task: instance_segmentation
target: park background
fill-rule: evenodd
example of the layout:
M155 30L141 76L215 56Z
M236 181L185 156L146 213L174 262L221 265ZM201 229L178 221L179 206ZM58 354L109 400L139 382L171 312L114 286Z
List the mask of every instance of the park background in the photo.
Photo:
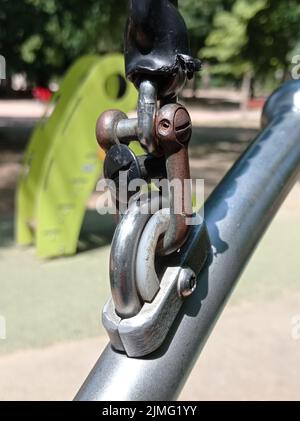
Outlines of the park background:
M80 238L77 254L50 260L37 258L35 248L16 246L14 235L15 193L22 166L24 152L36 124L47 110L51 96L57 91L67 69L80 57L86 54L109 54L122 51L123 34L126 18L127 0L0 0L0 54L6 59L6 78L0 84L0 314L6 320L6 340L0 339L0 399L72 399L106 343L107 337L100 323L101 309L109 295L108 260L113 225L97 217ZM190 36L192 53L203 60L202 72L184 89L181 99L190 111L195 126L190 152L192 177L205 179L206 198L259 130L261 110L266 97L284 81L300 76L300 4L295 0L179 0L179 7L186 21ZM298 249L300 228L300 186L298 181L255 253L208 342L180 397L187 400L248 399L300 399L300 343L297 326L300 315L300 262ZM94 190L87 204L87 211L94 210L97 194Z

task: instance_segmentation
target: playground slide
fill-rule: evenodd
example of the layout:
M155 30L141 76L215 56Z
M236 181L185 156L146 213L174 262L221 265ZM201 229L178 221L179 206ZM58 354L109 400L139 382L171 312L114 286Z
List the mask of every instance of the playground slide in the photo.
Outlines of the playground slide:
M135 108L137 99L136 90L124 80L123 59L120 54L101 56L86 56L81 58L74 64L65 77L58 92L54 98L54 110L50 117L45 116L38 124L32 136L25 154L23 172L20 179L17 194L16 235L18 244L25 245L36 244L38 257L51 257L74 254L77 248L78 238L88 199L101 173L103 154L99 153L94 132L96 121L100 113L109 108L117 108L127 112Z

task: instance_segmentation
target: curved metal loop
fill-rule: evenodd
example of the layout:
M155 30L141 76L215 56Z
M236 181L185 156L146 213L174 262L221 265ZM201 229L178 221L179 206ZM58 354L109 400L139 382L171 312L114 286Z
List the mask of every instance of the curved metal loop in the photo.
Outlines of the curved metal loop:
M113 238L110 257L110 278L112 295L117 315L124 319L135 316L140 310L143 304L136 287L136 258L137 248L144 228L147 223L153 214L163 207L167 207L168 203L160 196L159 192L151 192L151 197L148 195L143 195L135 202L131 204L117 227Z
M145 302L151 302L159 290L160 281L156 273L155 266L155 254L159 238L163 234L167 231L170 221L170 213L169 209L162 209L154 214L148 222L140 238L136 256L136 283L139 294Z
M157 146L155 143L154 132L155 131L154 126L157 109L157 89L155 84L149 80L145 80L140 84L139 91L138 108L137 112L138 116L138 134L139 140L143 148L146 149L148 153L153 154L155 153Z

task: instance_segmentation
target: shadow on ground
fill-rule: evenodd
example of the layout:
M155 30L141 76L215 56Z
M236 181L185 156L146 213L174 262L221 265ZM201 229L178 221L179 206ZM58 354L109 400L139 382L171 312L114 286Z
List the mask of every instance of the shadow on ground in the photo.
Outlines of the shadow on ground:
M207 197L222 178L255 137L259 131L250 128L232 127L194 127L193 134L190 145L190 155L191 177L194 179L205 179L205 196Z
M115 223L114 218L110 215L99 215L95 210L87 210L83 222L79 238L78 252L84 252L92 249L109 245L111 242L115 228ZM7 216L8 215L0 217L0 248L13 246L15 241L14 238L15 228L14 223L14 219L13 215Z
M36 124L39 120L35 118L7 118L0 117L0 151L4 148L12 150L16 150L23 149L26 145L31 134Z

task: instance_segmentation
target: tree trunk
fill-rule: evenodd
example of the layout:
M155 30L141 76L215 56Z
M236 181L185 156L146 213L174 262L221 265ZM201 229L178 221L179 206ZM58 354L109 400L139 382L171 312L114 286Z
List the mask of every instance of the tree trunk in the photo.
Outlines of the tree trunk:
M247 109L248 101L250 97L251 85L252 73L250 72L246 72L243 76L242 86L241 91L241 100L240 107L242 112L245 112Z

